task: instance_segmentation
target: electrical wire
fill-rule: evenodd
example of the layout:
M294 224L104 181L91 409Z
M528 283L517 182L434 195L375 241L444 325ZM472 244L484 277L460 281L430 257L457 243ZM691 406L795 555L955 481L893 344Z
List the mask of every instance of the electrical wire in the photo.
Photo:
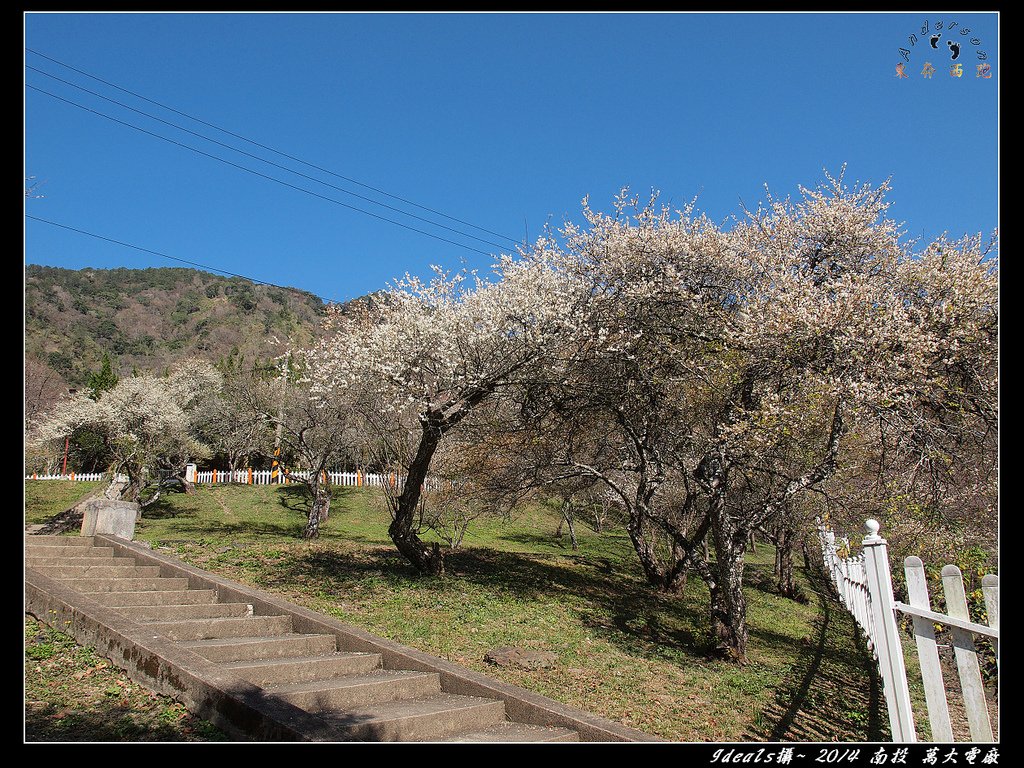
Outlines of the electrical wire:
M24 217L37 221L124 247L207 270L223 274L228 276L241 278L257 284L289 291L300 291L311 294L325 303L343 303L336 300L326 298L312 292L280 285L223 269L173 256L157 251L132 244L65 224L56 222L26 213Z
M247 137L150 98L30 48L26 47L26 51L96 81L139 99L253 145L327 174L393 199L469 227L503 239L515 244L519 244L519 240L474 224L375 187L343 175Z
M486 256L492 256L489 252L443 237L366 210L284 181L196 148L129 123L30 84L26 84L26 87L111 121L174 145L191 151L243 171L301 192L325 201L359 212L377 219L458 247Z
M479 237L400 209L316 178L307 174L292 169L199 133L138 109L109 97L53 75L30 65L25 65L28 69L128 110L209 142L306 179L400 214L446 230L494 247L499 250L506 247Z

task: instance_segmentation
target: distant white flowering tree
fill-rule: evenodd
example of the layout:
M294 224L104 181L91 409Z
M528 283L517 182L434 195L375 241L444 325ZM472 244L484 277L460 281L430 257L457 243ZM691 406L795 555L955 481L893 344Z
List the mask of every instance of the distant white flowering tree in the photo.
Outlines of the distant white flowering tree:
M332 496L332 486L329 473L340 461L351 461L367 438L357 401L363 390L363 381L352 379L341 385L326 388L321 380L315 386L306 374L307 354L300 352L279 357L280 376L265 387L252 390L247 409L254 418L266 424L279 435L282 452L281 470L289 481L304 486L309 494L311 501L303 536L310 540L319 536L321 525L328 519ZM338 334L354 339L351 323L346 323L346 329Z
M101 393L96 401L84 395L58 406L41 423L34 437L35 442L63 445L64 438L80 427L88 427L103 437L113 456L112 472L126 474L129 482L120 493L121 498L137 501L152 475L159 471L181 476L188 461L206 455L209 447L199 439L199 428L204 417L204 406L221 389L221 375L207 362L194 360L181 363L165 377L146 375L121 379L113 389Z

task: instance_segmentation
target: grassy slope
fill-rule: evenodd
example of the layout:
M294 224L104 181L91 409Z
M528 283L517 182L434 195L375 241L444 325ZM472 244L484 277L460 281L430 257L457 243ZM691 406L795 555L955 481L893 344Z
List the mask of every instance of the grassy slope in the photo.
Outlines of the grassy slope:
M883 726L867 714L877 690L847 614L817 592L823 586L813 581L803 583L813 598L804 605L771 594L772 549L762 545L747 561L750 640L749 664L739 667L707 658L703 632L708 590L693 577L682 597L657 595L644 584L625 533L619 530L598 535L579 524L580 549L574 552L552 536L558 520L542 507L529 508L512 521L479 520L471 528L462 550L449 555L447 575L435 580L418 577L393 549L386 532L388 517L370 491L336 489L336 500L320 541L309 543L300 538L307 504L299 488L202 487L194 496L172 495L147 510L135 536L198 566L257 587L381 635L639 729L676 741L799 740L877 740ZM552 669L530 671L496 668L482 661L486 651L501 644L554 651L558 660ZM26 494L39 511L53 488Z
M69 509L81 498L105 484L104 482L53 481L25 481L25 524L37 524L45 522L47 518Z
M184 706L167 697L148 690L96 654L94 649L79 646L68 636L27 617L25 625L25 741L222 741L228 738L216 728L189 713Z

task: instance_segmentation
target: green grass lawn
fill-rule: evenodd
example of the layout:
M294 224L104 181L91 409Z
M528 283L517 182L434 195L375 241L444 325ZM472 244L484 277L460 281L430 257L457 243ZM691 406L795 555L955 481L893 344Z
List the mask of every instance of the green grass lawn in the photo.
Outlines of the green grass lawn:
M30 742L69 741L104 742L117 741L224 741L228 737L213 726L188 712L184 706L169 697L149 691L98 655L93 648L79 646L68 636L29 617L25 619L25 740Z
M578 523L579 550L571 551L567 534L556 540L557 514L538 504L508 520L491 518L474 521L461 549L448 555L446 575L435 579L419 576L397 553L386 534L390 518L372 489L338 488L320 539L309 543L301 538L308 503L300 487L201 486L194 495L170 494L145 510L135 537L194 565L259 588L380 635L638 729L675 741L879 740L887 727L876 717L878 690L850 617L825 595L823 585L800 568L801 585L811 599L804 604L780 597L772 590L773 549L763 544L748 558L749 664L738 666L709 658L704 629L708 594L703 582L692 576L683 595L661 595L646 585L625 531L617 529L598 534ZM531 671L497 668L482 661L486 651L502 644L555 652L554 668ZM58 480L26 482L27 519L62 511L74 493Z
M25 524L42 524L47 518L65 511L74 505L83 496L105 485L103 482L86 482L55 480L45 481L25 481Z

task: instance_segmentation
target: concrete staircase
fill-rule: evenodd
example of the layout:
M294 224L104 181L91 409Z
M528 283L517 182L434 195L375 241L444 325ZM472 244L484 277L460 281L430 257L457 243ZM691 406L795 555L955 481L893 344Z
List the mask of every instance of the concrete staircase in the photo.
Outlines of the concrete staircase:
M26 611L98 649L140 682L172 695L240 740L554 742L586 740L609 741L654 740L649 736L369 634L258 591L193 568L136 544L111 537L25 536Z

